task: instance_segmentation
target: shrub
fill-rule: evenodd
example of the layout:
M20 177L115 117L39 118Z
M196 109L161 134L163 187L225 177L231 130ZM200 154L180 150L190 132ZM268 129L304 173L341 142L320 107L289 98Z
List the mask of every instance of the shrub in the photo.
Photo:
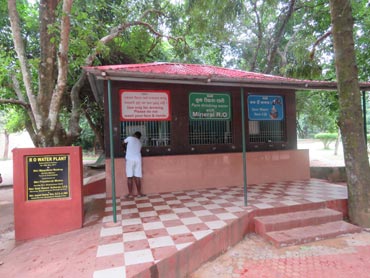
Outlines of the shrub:
M324 145L324 149L329 149L329 147L330 143L338 139L338 134L336 133L319 133L315 135L315 139L318 139L323 142Z

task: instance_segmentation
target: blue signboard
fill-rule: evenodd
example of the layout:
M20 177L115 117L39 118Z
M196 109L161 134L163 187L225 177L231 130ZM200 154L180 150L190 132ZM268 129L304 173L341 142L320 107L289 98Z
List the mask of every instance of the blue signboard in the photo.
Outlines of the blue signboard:
M273 120L284 120L284 100L282 96L272 95L248 95L248 119L252 121Z

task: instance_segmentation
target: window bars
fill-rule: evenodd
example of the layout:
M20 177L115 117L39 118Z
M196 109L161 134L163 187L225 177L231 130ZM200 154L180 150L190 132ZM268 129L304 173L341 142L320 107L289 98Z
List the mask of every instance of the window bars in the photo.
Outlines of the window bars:
M231 123L231 120L189 120L189 145L203 145L224 144L232 144L233 142Z
M190 145L202 145L225 144L233 144L232 120L189 120L189 136L188 140ZM140 131L142 135L141 141L145 147L167 146L171 145L171 126L169 121L130 121L121 123L121 142L128 136L133 135L136 131ZM249 142L254 143L261 143L282 142L286 141L286 127L285 120L277 121L267 121L249 121Z
M141 139L143 146L147 147L154 146L167 146L171 144L170 140L171 136L170 127L170 121L131 121L127 122L121 122L121 142L125 138L132 135L137 131L141 132L142 136Z
M277 121L272 121L266 120L264 121L249 121L249 141L255 143L260 143L281 142L286 141L286 129L285 120Z

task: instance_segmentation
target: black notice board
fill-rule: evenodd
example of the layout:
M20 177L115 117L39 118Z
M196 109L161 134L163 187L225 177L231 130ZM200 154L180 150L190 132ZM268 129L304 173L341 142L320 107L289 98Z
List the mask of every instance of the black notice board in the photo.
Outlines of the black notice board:
M70 196L70 162L69 155L59 154L57 155L48 155L26 156L26 167L27 195L26 197L28 201L69 198Z

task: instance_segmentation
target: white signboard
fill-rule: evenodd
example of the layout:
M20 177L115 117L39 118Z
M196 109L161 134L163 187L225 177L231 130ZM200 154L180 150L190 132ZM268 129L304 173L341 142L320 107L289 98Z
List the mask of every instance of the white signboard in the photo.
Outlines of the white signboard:
M171 120L170 105L170 96L169 91L143 90L120 90L121 114L121 121L160 121Z

